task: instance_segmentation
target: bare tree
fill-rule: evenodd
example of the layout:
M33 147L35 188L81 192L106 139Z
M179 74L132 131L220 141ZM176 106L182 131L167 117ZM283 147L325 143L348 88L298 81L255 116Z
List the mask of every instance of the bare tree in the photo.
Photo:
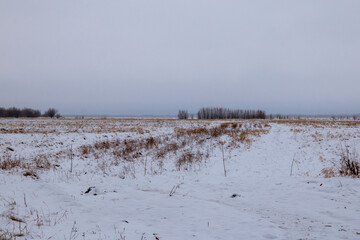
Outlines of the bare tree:
M243 110L239 109L231 110L232 109L214 107L210 108L206 108L201 108L198 112L198 119L265 119L266 117L265 111L261 110Z
M188 119L189 118L189 114L187 110L179 110L178 114L178 118L181 119Z
M34 110L29 108L25 108L21 110L21 114L20 115L21 117L34 118L39 117L41 116L41 112L38 110Z
M0 107L0 117L6 117L6 109Z
M49 108L44 114L45 117L48 117L53 118L58 112L59 111L53 108Z

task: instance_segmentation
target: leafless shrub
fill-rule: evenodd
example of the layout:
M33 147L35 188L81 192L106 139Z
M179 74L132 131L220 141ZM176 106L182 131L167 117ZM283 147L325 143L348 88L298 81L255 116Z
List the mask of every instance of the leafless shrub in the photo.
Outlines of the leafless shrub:
M341 176L348 176L359 177L360 163L359 165L358 155L354 147L353 151L350 150L350 147L346 146L343 148L341 150L340 166L340 170L339 172Z
M49 117L51 118L55 117L58 113L58 110L53 108L49 108L44 114L45 117Z
M181 119L188 119L189 118L189 114L187 110L179 110L178 114L178 118Z

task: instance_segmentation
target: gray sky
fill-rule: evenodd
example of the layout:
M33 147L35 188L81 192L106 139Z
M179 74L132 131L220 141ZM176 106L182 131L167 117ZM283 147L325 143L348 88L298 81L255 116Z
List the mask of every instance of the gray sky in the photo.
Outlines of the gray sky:
M348 114L360 112L360 0L285 0L281 1L201 0L131 0L127 1L117 0L75 0L34 1L0 0L0 107L30 107L42 110L54 106L63 114L176 114L181 107L195 113L202 106L215 106L250 109L263 109L270 113L311 114Z

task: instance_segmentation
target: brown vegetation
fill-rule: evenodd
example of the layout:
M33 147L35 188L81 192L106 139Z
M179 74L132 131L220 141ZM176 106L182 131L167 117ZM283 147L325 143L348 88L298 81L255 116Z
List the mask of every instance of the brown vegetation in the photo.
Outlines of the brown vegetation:
M193 163L199 163L210 156L207 149L203 147L204 143L208 141L214 141L222 136L227 136L235 142L240 143L250 143L252 138L259 136L268 130L260 123L249 123L244 127L243 122L225 122L215 126L199 126L187 128L174 128L173 133L166 134L158 136L153 136L141 137L134 139L118 139L98 141L91 145L87 144L79 147L79 153L87 157L91 155L96 159L106 156L109 161L100 163L102 169L106 169L106 165L113 165L117 166L121 162L133 162L138 159L143 159L149 157L150 161L157 163L161 168L163 165L163 160L168 157L176 157L175 165L178 170L183 169L188 171ZM190 148L198 150L195 152L189 149Z
M144 172L151 173L161 173L166 159L174 159L173 166L177 169L191 169L191 163L206 163L214 148L219 147L219 138L228 138L229 144L225 147L239 147L242 143L249 144L254 137L267 132L270 126L266 121L249 121L229 120L225 121L209 120L190 120L184 121L172 119L118 119L114 118L104 119L46 119L32 120L16 119L10 120L6 119L0 120L0 133L41 134L45 134L41 141L32 142L33 147L41 149L50 147L56 151L49 155L39 154L35 151L32 157L24 157L17 155L17 148L0 157L0 170L24 170L25 175L36 178L39 170L62 165L62 169L68 169L72 172L74 162L75 172L79 170L76 168L78 160L92 159L96 160L97 166L107 174L111 172L111 166L121 166L135 172L134 164L143 163L148 169ZM87 142L73 149L64 139L55 143L47 141L61 134L75 133L101 133L103 138L92 143ZM57 165L58 161L71 160L71 164ZM15 146L16 142L6 142L4 147ZM160 127L165 131L159 131ZM82 137L86 141L86 136Z
M0 169L9 171L14 169L27 170L33 174L26 175L26 173L24 176L34 175L36 169L42 169L46 170L50 169L52 165L51 164L46 155L38 155L33 157L29 159L26 159L22 157L7 155L3 155L5 156L0 157Z
M296 126L312 126L315 128L320 128L329 127L336 128L340 126L351 127L356 127L360 126L360 121L348 120L339 120L319 119L299 119L297 120L293 119L291 120L271 120L269 121L270 123L285 124Z
M359 165L358 155L355 150L351 152L349 148L350 147L345 147L345 149L342 149L340 161L341 166L339 171L341 176L348 176L359 177L360 163Z

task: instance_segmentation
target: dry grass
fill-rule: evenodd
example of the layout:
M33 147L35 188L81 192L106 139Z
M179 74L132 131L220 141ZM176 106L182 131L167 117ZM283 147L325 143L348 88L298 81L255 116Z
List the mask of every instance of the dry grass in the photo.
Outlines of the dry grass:
M324 140L324 135L318 132L318 131L314 131L316 132L311 135L313 139L314 142L319 142Z
M336 175L335 171L331 168L326 168L322 169L322 174L323 174L325 178L329 178L337 176Z
M289 130L295 133L299 133L305 131L302 129L294 129L292 128Z
M53 167L52 166L47 156L42 154L33 157L28 159L21 157L14 155L16 156L9 155L7 154L1 157L0 158L0 169L8 171L17 170L25 170L25 171L23 175L26 176L30 176L34 178L38 178L37 173L36 175L36 170L48 170Z
M145 130L140 126L136 126L136 123L140 120L136 119L118 119L114 118L104 119L97 118L77 119L72 118L56 119L44 119L40 118L35 120L31 119L0 119L0 134L54 134L58 133L58 129L62 129L63 133L80 133L83 131L91 133L122 133L126 132L143 134L147 132L147 130ZM154 120L148 120L144 119L145 122L150 121L156 121Z
M260 134L264 134L268 133L269 129L270 128L266 128L262 129L258 129L243 131L239 133L241 134L232 134L230 135L233 139L235 143L244 143L249 144L252 142L254 137L259 137L262 135Z
M197 153L187 152L182 153L176 162L176 166L179 171L183 169L184 170L190 170L192 167L194 163L201 163L201 162L203 158L203 154L199 151Z
M301 119L299 120L268 120L269 123L286 124L294 126L311 126L315 128L323 128L328 127L332 128L345 127L359 127L360 125L360 121L348 120L340 120L320 119Z
M163 163L164 159L175 158L175 167L179 170L190 170L193 163L200 163L205 159L209 158L209 149L204 147L205 142L214 142L222 136L228 136L230 140L240 143L250 143L253 137L257 137L269 130L260 123L251 122L244 126L242 122L224 122L214 126L208 126L204 125L185 128L175 127L173 132L166 133L158 136L153 136L139 137L135 139L121 139L117 138L112 140L106 140L98 141L91 145L87 144L79 147L78 151L81 156L88 157L92 157L96 159L107 159L107 162L99 161L99 169L105 172L110 166L117 166L121 163L132 162L132 163L141 161L145 162L144 158L148 158L152 166L158 166L159 169L150 171L154 173L162 173ZM198 149L195 153L192 149Z
M344 148L342 148L340 162L340 170L339 172L341 176L345 176L360 177L360 164L359 157L355 149L352 152L349 147L345 146L345 150Z
M26 168L19 157L12 157L8 155L1 158L0 159L0 169L5 170L10 170L18 167L19 168Z
M24 205L18 204L15 200L11 200L1 199L2 205L3 205L0 209L0 223L6 223L2 226L0 226L0 240L13 240L25 237L25 239L50 239L42 237L33 232L35 226L39 228L42 226L55 226L59 223L66 219L69 212L65 211L50 213L51 212L46 213L42 210L40 211L36 209L31 207L24 201ZM24 197L25 200L25 194Z
M333 167L324 168L321 172L324 177L327 178L341 176L360 177L360 159L358 154L356 151L355 147L351 150L349 146L345 144L345 147L341 147L341 150L339 154L339 160L334 162L333 163ZM320 161L325 162L324 158L320 156L320 158L319 156Z
M212 150L209 146L217 143L217 139L224 137L237 144L250 143L254 137L266 132L270 126L266 121L212 120L193 120L159 119L119 119L113 118L99 119L91 119L0 119L0 128L3 134L14 133L33 135L43 134L39 140L29 143L35 150L31 158L15 156L19 150L15 148L20 144L28 144L14 141L1 143L4 147L14 146L15 151L7 151L9 155L0 156L0 169L10 171L18 169L23 171L24 176L38 178L38 171L50 169L55 165L59 167L65 165L58 161L73 159L75 165L78 160L95 160L95 162L102 171L109 173L111 166L121 166L135 169L133 164L147 161L149 168L153 167L153 172L162 172L164 160L173 158L175 168L179 169L177 162L192 162L186 160L186 153L190 153L196 158L206 161ZM69 142L69 135L75 138L88 133L102 134L97 141L92 143L88 142L80 146L75 147L74 151L70 150L74 144L75 139ZM44 150L49 152L46 156L38 153ZM66 165L60 168L65 170L72 169ZM54 142L59 137L64 136L63 140ZM72 136L67 133L78 133ZM80 141L86 140L84 135ZM196 152L199 148L200 152Z

